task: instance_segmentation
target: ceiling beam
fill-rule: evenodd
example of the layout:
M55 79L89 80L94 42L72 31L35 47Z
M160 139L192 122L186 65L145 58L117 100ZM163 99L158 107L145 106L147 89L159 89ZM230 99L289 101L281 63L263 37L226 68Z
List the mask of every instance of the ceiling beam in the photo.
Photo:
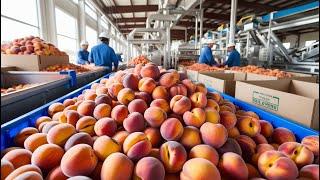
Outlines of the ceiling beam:
M158 5L132 5L134 6L129 5L127 6L110 6L106 7L106 13L108 14L125 13L140 12L144 12L157 11L158 9Z
M195 23L194 22L186 21L179 21L177 24L177 26L181 26L193 28L195 25ZM203 28L215 28L219 26L217 24L207 23L203 23Z
M132 28L144 28L147 26L143 24L139 24L137 25L119 25L117 26L121 29Z
M240 7L252 9L257 12L266 11L270 12L279 10L279 8L277 7L265 4L263 4L255 2L250 2L243 0L238 0L238 6ZM204 7L209 8L214 3L220 3L227 4L231 4L231 1L229 0L206 0L204 4Z
M220 20L229 21L230 19L230 15L226 14L212 13L206 12L206 14L205 12L203 16L204 18L213 19Z
M135 22L146 22L146 19L148 18L144 17L137 17L133 18L119 18L114 20L118 23L122 23Z

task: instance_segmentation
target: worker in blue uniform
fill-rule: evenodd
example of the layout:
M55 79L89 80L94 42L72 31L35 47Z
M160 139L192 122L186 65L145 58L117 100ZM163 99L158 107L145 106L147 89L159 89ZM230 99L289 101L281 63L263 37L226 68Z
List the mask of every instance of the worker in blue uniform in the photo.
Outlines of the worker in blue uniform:
M207 39L206 41L206 45L204 45L204 46L201 50L201 51L199 59L199 63L206 64L212 66L217 64L215 60L214 61L214 56L213 56L211 48L213 47L214 43L212 39Z
M82 65L91 63L88 61L89 53L88 49L89 43L86 41L82 41L80 45L81 47L82 48L78 51L77 58L77 64L81 64Z
M106 67L108 73L112 71L117 71L119 62L118 63L119 60L114 51L114 49L109 46L109 41L110 37L106 32L102 32L99 36L101 43L93 47L92 47L91 51L89 55L89 60L90 62L95 64L95 66L101 66ZM112 69L112 66L114 66L114 69Z
M233 43L231 43L227 45L227 50L229 54L228 57L227 61L224 64L223 62L223 66L233 67L234 66L240 66L240 56L239 52L235 49L235 44Z

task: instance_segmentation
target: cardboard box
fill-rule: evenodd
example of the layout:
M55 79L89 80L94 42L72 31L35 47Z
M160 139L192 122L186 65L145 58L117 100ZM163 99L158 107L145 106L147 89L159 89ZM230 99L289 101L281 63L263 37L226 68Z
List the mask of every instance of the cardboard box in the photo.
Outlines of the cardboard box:
M248 81L244 82L238 81L236 83L235 99L236 98L249 103L266 110L287 118L314 129L319 129L319 84L302 81L294 80L285 79L281 80L257 81Z
M290 78L284 78L287 79L297 80L309 82L316 83L317 79L316 77L311 75L298 73L292 73L294 76ZM281 79L277 77L264 75L251 73L247 73L247 80L278 80Z
M58 64L65 64L69 63L69 56L48 56L28 55L9 55L1 54L1 65L4 66L14 66L20 71L39 71L48 66Z
M225 93L229 95L234 96L235 94L235 85L237 80L245 80L245 73L225 73L217 72L215 73L199 73L198 78L198 82L205 84L206 87L211 87L220 92Z
M224 72L223 70L209 71L198 71L190 70L186 70L187 75L188 79L189 79L195 82L198 81L198 77L199 73L220 73Z

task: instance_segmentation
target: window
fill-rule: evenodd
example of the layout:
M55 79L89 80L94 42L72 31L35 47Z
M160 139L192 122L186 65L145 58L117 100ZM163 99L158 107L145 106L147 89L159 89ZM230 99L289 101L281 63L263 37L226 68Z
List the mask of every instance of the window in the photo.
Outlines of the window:
M108 27L107 22L106 22L103 20L101 20L101 24L103 31L108 31Z
M315 40L309 40L311 41L306 41L305 44L305 46L309 46L313 43L317 41Z
M88 51L89 50L90 52L91 48L91 47L95 46L97 43L97 31L88 26L86 26L86 40L88 41L89 45Z
M58 8L55 8L57 33L58 47L59 49L66 52L69 56L71 62L75 62L76 58L77 46L77 19L72 16L66 13Z
M97 14L95 8L91 5L86 3L85 6L85 12L91 17L95 20L97 20Z
M39 31L38 14L38 7L37 0L30 0L26 1L18 0L1 0L1 41L11 41L16 38L20 38L31 35L38 36L40 35ZM28 11L23 11L17 8L17 4Z
M75 3L78 4L78 0L71 0Z
M283 45L286 49L290 49L290 43L283 43Z

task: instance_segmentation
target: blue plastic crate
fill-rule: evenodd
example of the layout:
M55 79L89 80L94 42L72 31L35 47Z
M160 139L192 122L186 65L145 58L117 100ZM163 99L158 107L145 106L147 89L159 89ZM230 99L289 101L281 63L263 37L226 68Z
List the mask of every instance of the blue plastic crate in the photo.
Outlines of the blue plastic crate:
M83 90L90 88L93 83L98 82L103 78L107 78L113 74L109 74L96 80L91 83L68 94L45 105L36 109L5 124L1 125L1 150L2 150L13 145L13 140L16 134L25 127L34 126L35 120L42 116L47 115L47 110L50 104L57 102L63 102L65 99L72 98L81 94ZM254 106L244 102L236 99L228 95L221 93L225 99L229 100L242 109L248 111L253 111L258 114L260 118L271 122L274 127L284 127L289 129L294 132L298 141L301 141L302 138L309 135L319 135L319 132L316 131L301 125L279 116L263 110ZM212 92L216 90L208 87L208 91Z
M88 89L90 88L92 84L98 82L103 78L108 78L110 74L108 74L74 91L69 93L62 97L48 103L38 108L37 108L30 112L14 119L8 122L1 125L1 150L14 145L14 144L13 140L16 134L26 127L34 127L34 126L36 119L42 116L47 116L48 114L47 110L49 106L53 103L57 102L61 102L61 103L66 99L72 98L77 96L81 94L83 90Z

